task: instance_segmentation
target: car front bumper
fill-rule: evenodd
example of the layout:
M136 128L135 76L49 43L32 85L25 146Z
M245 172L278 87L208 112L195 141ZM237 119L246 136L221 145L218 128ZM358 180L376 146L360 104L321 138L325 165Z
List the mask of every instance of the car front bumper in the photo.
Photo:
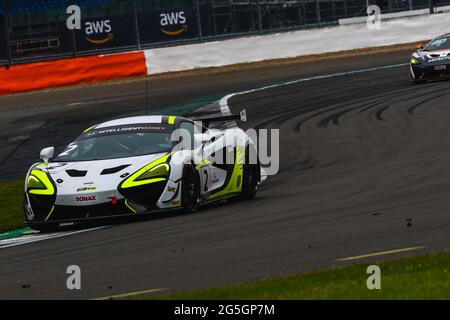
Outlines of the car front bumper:
M450 64L431 65L424 64L420 65L410 65L411 71L411 75L414 80L428 80L446 78L450 78Z
M119 199L111 197L90 205L76 205L72 202L64 201L75 197L77 195L54 195L50 196L30 195L25 195L24 209L28 225L58 224L74 222L116 218L163 211L158 205L158 200L161 196L165 188L167 181L152 184L120 191L121 195ZM103 199L99 192L97 197Z

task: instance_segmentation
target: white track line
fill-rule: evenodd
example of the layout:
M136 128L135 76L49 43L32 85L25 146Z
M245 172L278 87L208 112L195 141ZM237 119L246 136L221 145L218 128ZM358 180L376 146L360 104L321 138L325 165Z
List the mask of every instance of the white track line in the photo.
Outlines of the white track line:
M408 63L401 63L403 64L398 64L376 67L336 73L324 75L314 76L306 78L299 79L287 81L282 83L265 86L259 88L238 92L230 94L222 98L219 102L220 109L223 115L231 115L231 111L228 104L228 100L233 97L239 95L247 94L265 90L284 86L293 84L315 80L324 79L335 77L343 76L362 73L374 71L394 68L401 67L409 65Z
M42 241L50 239L58 238L87 232L102 229L107 227L100 227L88 229L69 232L63 232L43 234L28 235L17 238L2 240L0 242L0 249L2 249L22 245Z
M166 291L169 289L167 288L159 288L157 289L152 289L141 291L132 292L123 294L114 295L98 298L92 299L95 300L108 300L121 299L125 299L130 297L142 295L146 294L159 292Z

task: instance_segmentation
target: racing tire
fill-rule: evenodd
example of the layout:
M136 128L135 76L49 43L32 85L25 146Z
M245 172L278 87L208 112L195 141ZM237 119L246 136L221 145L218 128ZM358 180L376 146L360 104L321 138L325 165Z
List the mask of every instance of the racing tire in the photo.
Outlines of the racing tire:
M198 202L200 195L200 181L199 176L197 172L192 165L185 166L183 171L182 190L182 205L183 209L187 212L193 212L198 210L199 206Z
M250 164L249 157L249 148L246 149L246 160L244 165L242 183L242 190L239 197L243 200L250 200L255 198L258 190L258 186L260 179L260 175L261 169L259 163L255 164Z
M58 230L58 224L54 224L48 223L50 224L39 225L31 226L31 229L37 231L38 231L41 233L50 233L54 232Z

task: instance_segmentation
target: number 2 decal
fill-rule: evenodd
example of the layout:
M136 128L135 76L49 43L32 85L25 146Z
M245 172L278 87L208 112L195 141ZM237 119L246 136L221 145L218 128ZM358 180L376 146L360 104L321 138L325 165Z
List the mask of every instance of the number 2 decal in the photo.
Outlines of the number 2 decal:
M205 177L205 181L204 190L206 193L208 190L208 171L206 170L204 170Z
M73 150L74 150L79 146L76 144L70 144L63 153L62 153L58 156L66 156L70 154Z

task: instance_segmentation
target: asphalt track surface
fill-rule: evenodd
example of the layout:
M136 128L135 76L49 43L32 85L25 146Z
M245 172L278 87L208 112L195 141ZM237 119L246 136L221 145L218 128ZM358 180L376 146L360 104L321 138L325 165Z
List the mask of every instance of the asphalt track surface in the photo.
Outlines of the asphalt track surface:
M280 129L280 146L281 162L279 175L269 178L254 201L221 204L190 215L179 215L126 224L0 250L0 298L60 298L64 299L93 298L164 288L166 293L233 283L264 277L303 272L355 262L374 261L403 254L388 255L339 263L337 259L403 248L424 247L404 254L416 254L448 248L450 240L450 192L449 81L417 85L408 82L408 67L397 67L306 81L232 97L229 102L233 112L246 107L249 119L246 127ZM2 154L0 169L3 180L19 178L45 145L60 147L74 138L81 129L110 118L142 113L145 102L145 87L142 82L128 83L30 94L0 98ZM408 51L323 61L254 68L235 72L152 80L150 97L152 112L202 96L228 94L278 81L402 63L408 60ZM82 291L66 290L66 267L73 264L82 268Z

